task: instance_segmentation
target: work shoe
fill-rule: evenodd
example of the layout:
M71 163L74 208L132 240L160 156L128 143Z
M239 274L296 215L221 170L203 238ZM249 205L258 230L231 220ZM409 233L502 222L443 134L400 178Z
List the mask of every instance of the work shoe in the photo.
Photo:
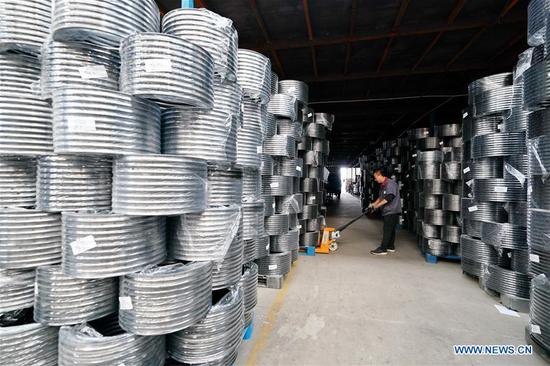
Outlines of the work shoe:
M387 255L387 251L379 247L375 249L370 251L370 254L375 255L379 255L377 256L383 255Z
M390 253L395 253L396 250L393 248L391 249L387 249L387 252Z

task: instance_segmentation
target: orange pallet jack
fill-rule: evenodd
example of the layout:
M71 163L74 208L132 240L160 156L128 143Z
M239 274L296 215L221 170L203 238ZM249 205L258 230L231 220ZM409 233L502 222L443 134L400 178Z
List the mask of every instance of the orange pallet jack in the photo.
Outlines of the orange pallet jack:
M371 211L368 211L358 216L346 223L337 228L325 227L323 228L319 246L315 248L315 253L328 254L337 250L338 246L337 239L339 239L342 231L365 215L366 215Z

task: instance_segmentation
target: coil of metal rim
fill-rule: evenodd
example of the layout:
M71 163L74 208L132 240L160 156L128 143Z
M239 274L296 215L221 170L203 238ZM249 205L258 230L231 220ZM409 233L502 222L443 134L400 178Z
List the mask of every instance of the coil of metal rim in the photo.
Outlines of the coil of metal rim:
M481 135L473 138L472 149L474 159L515 155L524 155L527 153L526 144L526 138L525 131L520 132L506 132Z
M533 111L541 108L542 107L547 107L550 103L550 89L548 71L550 71L550 62L547 58L534 64L525 71L523 75L524 81L523 98L524 104L524 108L529 111Z
M510 254L510 269L513 271L528 274L529 270L529 252L526 248L525 250L511 250L509 256Z
M262 194L261 199L264 203L264 216L271 216L275 214L276 212L276 206L275 199L277 198L269 195L263 195Z
M259 154L263 152L265 153L262 148L262 139L263 139L261 130L246 128L242 128L238 129L237 136L237 164L249 168L259 169L260 165L260 161Z
M462 162L464 159L464 149L461 145L461 147L452 147L442 148L443 154L443 162Z
M295 213L295 214L303 212L304 204L304 199L302 193L295 193L288 196L275 197L276 211L279 213L288 214Z
M243 114L242 128L247 129L253 130L256 132L260 131L263 138L265 131L268 117L267 106L255 103L249 100L244 99L242 103L242 116Z
M533 208L543 209L550 210L550 182L547 180L543 181L542 177L538 176L533 176L535 177L530 178L528 184L531 190L530 197L530 203Z
M212 274L212 289L217 290L230 287L238 283L241 278L244 255L244 243L243 239L242 222L225 256L221 262L215 263Z
M120 58L118 50L82 42L57 42L51 40L43 46L41 57L42 67L40 84L42 97L47 99L52 97L52 93L54 89L69 87L75 88L90 87L118 91L119 87L118 83L120 70Z
M319 235L320 235L319 231L314 231L316 232L306 232L301 234L300 237L300 247L304 247L311 246L315 247L319 245Z
M143 32L160 32L160 11L154 0L146 0L138 2L131 0L122 0L117 2L101 1L94 0L93 3L76 0L56 0L53 11L51 33L54 40L61 41L79 41L112 47L118 47L122 39L134 33Z
M446 211L459 212L461 211L461 197L458 195L448 194L444 194L442 197L442 209Z
M120 90L126 93L149 99L165 106L176 105L197 109L211 109L214 104L214 66L213 59L207 51L197 45L175 36L156 33L138 33L125 38L121 44L120 51L121 57Z
M225 206L208 208L200 213L194 213L177 216L169 219L168 223L171 234L168 243L169 256L175 259L185 261L219 261L223 259L227 253L229 247L237 235L241 221L241 209L239 205Z
M165 336L140 336L124 332L115 323L117 318L113 318L112 324L101 325L110 328L105 331L97 330L86 324L71 326L64 326L59 329L59 366L79 365L86 366L91 366L95 364L110 365L126 364L160 366L165 363Z
M315 193L319 192L319 180L314 178L305 178L301 179L301 191L307 193Z
M112 160L108 158L65 155L52 155L39 158L37 166L37 181L36 204L37 209L52 212L70 211L90 209L95 210L110 210L111 204Z
M323 165L324 160L323 156L320 152L316 151L306 151L302 158L303 158L304 164L309 165L316 166Z
M256 249L255 259L258 259L267 256L269 252L269 236L265 234L261 235L255 239Z
M45 42L48 35L51 23L51 18L52 4L51 0L43 0L33 1L32 3L15 0L2 0L2 7L3 11L0 17L0 51L16 51L33 54L40 54L42 44Z
M440 239L442 234L442 230L441 226L434 225L425 223L426 222L422 222L421 229L421 233L424 238L431 238Z
M480 277L483 275L483 265L499 263L498 254L494 247L487 245L481 241L467 236L468 235L462 235L460 239L462 261L461 265L463 270L468 273L475 276Z
M52 124L52 113L51 106L45 101L38 98L33 92L34 85L38 82L40 75L40 64L35 57L15 54L0 54L0 155L38 155L49 154L53 153Z
M258 272L260 276L281 276L285 275L289 273L291 268L291 252L286 252L282 253L270 253L268 256L255 260L258 265Z
M550 2L546 0L531 0L528 5L527 11L528 15L528 20L527 41L530 46L536 46L541 45L545 43L546 35L546 16L550 10Z
M177 361L187 364L209 364L217 361L231 354L240 345L244 326L244 294L241 286L232 286L226 294L214 304L204 319L192 326L168 336L167 345L168 354Z
M519 181L515 180L495 179L476 179L473 190L476 200L488 202L507 202L526 201L526 189L525 185L522 186Z
M469 168L470 172L465 173L464 177L470 179L482 179L503 178L504 168L504 160L501 158L490 157L492 158L488 158L478 159L471 162L463 169Z
M127 155L115 159L113 170L113 212L128 215L176 215L203 211L206 206L207 163L203 160L173 155Z
M325 139L326 137L326 129L324 125L316 123L309 123L305 125L304 129L305 135L311 137L319 139Z
M31 207L35 205L36 197L36 162L34 159L14 156L0 156L0 191L2 194L0 197L0 207Z
M479 221L500 222L502 223L507 222L508 216L503 203L497 202L482 202L467 198L462 198L461 207L462 205L462 210L461 210L463 218Z
M271 113L277 117L287 118L293 121L295 121L297 117L297 104L296 100L293 96L285 94L275 94L271 96L268 106L268 112Z
M322 226L322 223L324 218L320 217L316 217L318 218L304 220L300 220L300 221L305 223L301 224L299 225L301 225L304 232L311 232L320 231Z
M530 311L530 319L529 323L530 329L530 336L536 340L538 344L542 345L544 349L550 348L550 335L549 331L550 327L548 323L548 315L550 311L549 302L550 304L550 290L548 282L548 278L546 274L539 274L532 281ZM534 332L535 326L539 327L540 331Z
M424 252L431 254L435 256L447 256L454 255L454 247L452 243L446 242L439 239L432 239L424 238L422 244Z
M543 135L529 141L529 159L531 163L529 166L529 175L539 176L545 176L545 179L550 173L550 135Z
M487 266L487 271L484 275L487 287L502 294L527 299L529 298L530 284L530 280L527 274L522 273L502 268L493 264Z
M127 274L120 279L120 297L125 299L120 301L120 306L118 318L121 328L133 334L149 336L172 333L188 327L196 323L206 315L210 309L212 285L212 262L194 262L185 264L180 263L161 266L149 267L137 273Z
M202 8L185 8L173 10L167 13L162 19L162 32L176 36L189 41L203 48L210 53L214 61L214 70L219 77L232 82L236 82L238 60L237 55L238 39L238 35L232 21L206 9Z
M319 205L315 204L311 204L313 205L304 205L303 208L302 212L300 216L300 219L305 220L310 219L314 219L318 217L320 213L319 212Z
M550 251L548 248L548 238L550 235L550 230L548 229L550 221L550 210L534 209L529 209L528 216L529 227L528 232L528 244L531 251L537 250L537 251L546 253L546 257L550 256ZM534 258L531 259L532 264L543 264L533 260ZM549 268L545 268L546 271Z
M34 293L35 271L29 270L18 270L0 269L0 291L2 292L2 296L0 299L0 313L4 313L17 310L33 307L34 301Z
M273 253L281 253L288 252L299 249L299 241L300 233L299 229L291 230L284 234L274 236L270 236L270 251Z
M116 155L123 154L160 153L160 109L156 104L140 98L114 91L95 88L67 87L53 90L53 106L54 146L56 153L81 154L103 154Z
M237 162L237 136L238 120L232 115L225 112L214 110L207 112L195 112L183 110L179 108L171 108L162 111L162 150L164 154L180 155L205 160L211 163L231 164Z
M271 93L271 64L270 59L260 53L251 50L243 49L238 49L238 66L237 79L242 88L244 97L253 101L259 102L261 104L266 104L269 102Z
M543 135L550 135L550 126L547 122L550 118L550 109L539 109L541 110L532 111L528 116L527 134L527 138L531 140Z
M243 238L246 242L246 240L251 240L255 239L259 236L264 235L264 201L257 201L255 202L243 202L242 206L243 228Z
M332 129L332 127L334 123L335 118L333 114L325 113L315 113L315 122L324 125L330 132Z
M461 180L462 174L462 165L460 162L454 161L449 161L451 162L446 162L442 163L441 168L441 178L445 180Z
M166 233L165 219L156 217L132 217L108 213L63 213L63 257L62 268L64 274L78 278L99 278L114 277L141 270L147 266L161 263L166 257L165 239Z
M417 146L419 150L435 150L440 148L440 143L439 145L440 140L438 137L428 136L417 140Z
M303 163L302 159L296 158L286 158L277 158L274 162L274 175L286 176L291 177L295 177L299 178L302 177Z
M488 91L512 85L513 81L513 76L511 72L502 73L491 75L478 79L472 82L468 86L468 103L471 107L478 96Z
M241 204L243 192L243 170L233 165L209 165L208 170L207 187L208 191L207 200L207 205L210 207L219 206L236 205Z
M274 159L270 155L264 154L259 154L260 158L260 175L262 176L266 176L273 175L274 173L274 163L275 165Z
M462 233L469 236L473 238L480 239L481 237L481 221L466 219L462 219Z
M435 126L435 132L436 136L441 137L452 137L461 136L462 132L461 125L459 124L444 124L446 125L441 125Z
M278 125L277 124L277 118L271 113L267 113L267 118L264 119L263 124L262 134L264 138L264 139L270 137L274 136L277 132ZM296 138L298 139L296 140L301 139L301 135Z
M284 135L276 135L271 137L266 138L263 144L263 153L273 156L292 158L294 158L296 154L296 141L293 137Z
M530 246L529 253L528 274L532 277L536 276L543 273L548 273L548 269L550 268L550 253L547 249L535 246Z
M522 227L527 227L527 218L528 206L527 202L523 202L511 202L504 205L504 207L508 214L508 221L510 224Z
M2 363L6 365L34 365L53 366L57 365L57 358L58 328L35 323L26 324L0 327L0 347L2 350Z
M447 225L452 225L454 221L454 217L452 216L451 212L441 210L433 209L424 209L424 221L429 224L442 226Z
M324 178L324 167L322 166L317 167L311 166L307 166L306 172L305 176L308 178L315 178L321 180L325 179Z
M456 226L446 225L441 228L441 239L446 242L448 242L456 244L460 244L461 230L461 226Z
M34 320L39 323L54 326L77 324L101 318L117 311L118 304L117 300L118 282L116 278L94 279L79 279L68 276L62 273L61 266L40 266L36 271L36 293L34 307Z
M15 269L34 268L43 265L61 263L61 215L49 213L31 209L13 208L0 208L0 267L7 269Z
M244 309L245 313L251 312L255 308L257 304L257 296L258 274L258 267L256 263L252 262L243 265L242 271L242 275L240 279L239 284L243 290L243 295Z
M472 105L475 118L476 117L485 116L498 113L502 113L509 110L514 107L522 105L523 101L521 87L521 85L511 85L489 90L476 96Z
M304 133L303 124L300 122L295 122L289 119L276 118L277 134L282 135L287 135L293 137L296 141L300 141L303 137Z
M295 80L281 80L278 85L279 85L278 89L278 93L290 95L296 98L300 102L304 104L308 104L309 100L309 89L307 84L301 81Z
M417 178L422 180L426 179L440 179L441 175L441 163L437 162L437 163L420 162L416 164L416 174Z
M277 235L281 235L285 234L289 232L289 218L288 214L273 214L275 215L265 217L265 230L266 234L272 236Z
M436 195L440 195L445 194L450 192L450 187L449 182L444 181L439 179L425 179L423 182L423 189L424 193L426 193Z
M526 228L507 223L481 222L481 240L485 243L496 247L519 250L522 249L527 249L527 232Z
M266 176L262 178L262 195L279 196L287 196L293 194L293 177L279 176L274 175L272 176Z
M257 201L261 199L261 186L262 182L261 177L258 170L244 168L243 170L242 189L242 202L253 202Z
M407 134L411 140L419 140L424 138L430 136L430 132L429 128L418 128L414 129L407 130Z
M513 107L510 111L505 117L503 121L502 130L506 132L523 131L527 130L527 124L529 112L525 111L521 106L517 107Z
M279 77L275 72L271 72L271 95L276 94L278 93L278 89Z

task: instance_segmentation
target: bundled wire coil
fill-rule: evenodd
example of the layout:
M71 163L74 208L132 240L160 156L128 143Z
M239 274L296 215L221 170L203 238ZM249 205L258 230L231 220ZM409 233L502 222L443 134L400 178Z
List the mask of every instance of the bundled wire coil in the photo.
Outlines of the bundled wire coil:
M63 213L63 239L62 243L63 255L62 269L64 274L78 278L102 278L113 277L139 271L150 265L162 263L166 257L165 239L166 231L165 219L156 217L132 217L107 213Z
M301 81L295 80L280 80L278 86L278 93L290 95L296 98L300 102L304 104L308 104L309 100L309 88L307 84Z
M550 135L543 135L529 141L529 160L532 162L529 166L529 175L540 175L546 178L550 173Z
M282 253L271 253L265 257L255 260L258 265L258 272L260 276L283 276L289 273L291 268L291 252L286 252Z
M461 180L462 174L462 165L460 162L454 161L450 161L452 162L446 162L442 163L441 168L441 178L445 180Z
M424 238L422 244L423 252L431 254L435 256L447 256L454 255L454 247L452 243L446 242L439 239L432 239Z
M534 338L546 350L550 348L550 325L548 320L550 297L550 287L548 283L548 279L547 274L541 274L533 278L532 282L530 295L531 299L530 306L530 319L529 323L530 329L530 337Z
M264 119L263 127L262 131L263 133L263 137L266 138L274 136L277 132L278 125L277 122L277 118L271 113L267 113L267 118ZM301 139L301 135L296 138L298 139L296 140ZM301 130L299 130L300 132L301 133Z
M459 124L444 124L446 125L441 125L435 126L435 132L436 136L441 137L454 137L461 136L462 132L461 125Z
M324 167L322 166L316 167L312 166L308 166L305 174L307 178L315 178L321 180L323 180L324 176Z
M512 156L508 156L504 158L504 178L508 178L513 180L516 179L521 182L525 182L525 176L529 174L528 159L528 155L514 155Z
M293 251L299 249L299 240L300 234L299 229L291 230L284 234L274 236L270 236L270 251L273 253L281 253Z
M530 46L536 46L544 44L546 39L546 15L550 10L550 2L546 0L531 0L528 5L527 10L528 14L527 21L528 19L527 42Z
M249 168L259 169L260 165L260 161L259 154L262 153L262 141L263 139L261 130L246 128L242 128L238 129L237 136L237 164Z
M18 51L33 54L39 54L42 46L48 36L51 23L51 18L52 4L51 0L38 0L31 3L14 0L2 0L1 4L3 11L0 17L0 51Z
M266 131L265 131L269 113L268 112L267 106L260 104L254 102L246 99L242 100L242 116L243 114L242 128L249 129L257 131L255 132L261 131L262 137L265 135Z
M463 234L467 235L473 238L480 239L481 237L481 221L467 219L463 219L462 222L462 228Z
M443 241L458 244L460 244L461 230L461 226L456 226L446 225L441 228L441 238Z
M471 199L467 198L462 198L461 203L462 209L461 211L463 218L471 220L482 221L487 221L500 222L502 223L507 222L507 213L504 207L504 204L497 202L483 202L475 201Z
M0 299L0 313L4 313L8 312L32 307L34 302L34 293L35 271L29 270L18 270L0 269L0 291L2 292L2 296Z
M294 138L290 136L282 135L276 135L271 137L266 138L263 144L263 153L273 156L292 158L296 157L296 142Z
M414 129L411 129L407 131L408 137L412 140L419 140L427 137L430 136L430 132L429 128L418 128Z
M424 193L426 193L434 195L440 195L448 193L450 191L450 187L448 182L438 179L426 179L423 183L423 187Z
M202 212L182 215L170 218L168 222L170 235L169 233L168 248L170 257L178 260L187 261L220 261L225 257L231 244L236 237L242 220L240 204L231 206L225 206L208 208Z
M242 206L243 228L243 240L251 240L255 239L264 234L264 204L263 200L258 202L244 202Z
M241 204L243 192L243 170L233 165L208 165L207 186L208 191L207 198L207 204L209 207L218 206L236 205Z
M543 209L546 210L550 210L550 181L546 180L543 180L541 176L535 176L530 178L528 184L531 191L530 195L531 201L530 203L533 208ZM533 163L529 166L532 168Z
M417 151L416 154L416 162L435 163L439 163L443 162L444 155L442 150L431 150L429 151Z
M168 336L167 345L168 354L177 361L187 364L211 364L217 362L231 354L238 348L241 342L244 325L244 298L243 289L239 286L234 286L220 299L214 304L204 319L193 326Z
M488 202L505 202L526 201L526 187L521 185L517 180L512 181L501 179L476 179L473 190L476 200Z
M256 259L256 242L253 238L248 240L244 240L243 251L243 263L248 263Z
M313 232L306 232L301 234L300 237L300 247L305 247L310 246L315 247L319 245L319 238L320 234L318 230Z
M513 271L528 274L529 270L529 252L526 248L525 250L512 250L509 255L510 255L510 269Z
M550 62L548 59L544 59L528 68L523 74L524 82L523 96L524 108L529 111L534 111L549 105L550 101L550 88L548 82L549 82L548 71L550 71Z
M522 227L527 227L527 220L528 206L527 202L523 202L519 201L520 202L513 202L507 203L504 207L508 214L508 221L510 224Z
M264 202L264 216L271 216L275 214L276 212L276 202L275 204L276 197L275 197L268 195L262 195L262 199Z
M276 206L276 210L278 213L289 214L295 214L303 212L304 206L304 199L302 193L294 193L294 194L287 196L276 197L275 200Z
M255 240L256 248L256 252L255 259L263 258L264 257L268 255L269 251L269 236L265 234L264 234L260 236Z
M56 0L52 18L52 26L51 30L53 39L59 41L78 41L113 47L118 47L123 38L127 37L134 33L143 32L160 32L160 12L154 0L148 0L137 2L130 0L124 0L117 2L94 1L93 3L83 3L77 0Z
M534 139L540 136L545 135L550 135L550 126L547 122L550 117L550 109L539 109L528 114L527 135L527 139Z
M211 109L214 103L213 79L214 75L214 61L207 51L187 40L174 36L156 33L138 33L125 38L121 43L120 49L121 59L120 84L121 91L153 100L162 105L178 105L190 108L205 109Z
M444 194L442 197L442 209L446 211L460 212L461 208L461 197L458 195L448 194Z
M148 154L160 153L160 108L155 104L147 100L118 92L96 88L71 86L66 88L57 88L52 91L54 146L56 153L79 154L101 154L116 155L137 154L141 153Z
M527 153L525 141L525 131L520 132L506 132L481 135L473 138L473 158L476 159L491 157L507 156L514 155L523 155Z
M442 234L442 227L436 225L428 224L422 221L421 224L421 233L424 238L431 238L440 239Z
M118 282L116 278L94 279L77 279L63 274L60 266L43 266L36 269L36 291L34 307L34 320L39 323L54 326L77 324L92 320L101 318L117 311L118 304L117 299Z
M464 159L464 152L463 154L464 149L462 145L461 147L446 147L442 148L443 153L444 157L443 158L443 162L462 162Z
M265 217L265 230L266 234L272 236L285 234L289 232L289 215L285 214L277 214L270 216Z
M258 170L246 168L243 169L242 190L242 202L255 202L260 200L261 198L262 180Z
M301 219L314 219L318 217L319 215L319 205L314 204L312 205L304 205L303 208L302 212L300 216Z
M0 154L5 155L32 155L30 156L49 154L53 153L52 124L52 110L50 104L38 98L33 92L33 84L38 82L40 75L40 64L35 57L13 54L0 54Z
M302 158L303 158L304 164L308 165L317 166L322 165L324 160L323 156L320 152L316 151L306 151Z
M274 169L275 163L274 159L270 155L264 154L259 154L260 158L260 174L261 176L265 176L274 175Z
M192 158L173 155L128 155L115 159L113 170L113 189L112 200L113 212L128 215L176 215L203 211L206 206L206 194L207 166L205 161Z
M313 139L313 150L321 153L325 155L329 155L330 151L330 141L327 140Z
M268 112L271 113L277 117L287 118L293 121L295 121L297 117L297 104L296 100L293 96L285 94L275 94L271 96L268 106Z
M279 75L272 71L271 74L271 95L276 94L278 93L279 85L278 87L279 80Z
M300 220L305 222L306 223L301 225L305 228L304 232L305 231L309 232L320 231L322 226L322 218L319 217L317 218L305 220Z
M424 209L424 221L429 224L442 226L447 225L452 225L454 221L454 218L450 212L441 210L433 209Z
M437 137L430 136L418 140L417 142L417 146L419 150L435 150L440 148L440 139Z
M462 235L460 239L461 249L463 258L472 260L479 264L497 264L499 261L499 257L498 253L493 246L486 244L480 240L470 237L466 235ZM482 274L478 272L479 273L471 273L478 276ZM481 265L477 268L479 272L481 269Z
M283 176L300 178L302 175L303 166L302 159L296 158L279 158L275 160L274 171L274 175L278 175Z
M161 336L139 336L122 331L116 323L116 318L108 319L107 324L100 324L107 329L101 332L95 329L100 327L92 326L85 324L61 327L59 331L59 366L75 365L82 366L90 366L95 364L112 365L129 364L143 366L162 366L165 361L165 338Z
M502 113L509 110L514 107L522 105L523 101L521 87L521 85L511 85L489 90L476 96L472 106L475 117L485 116L498 113Z
M238 283L241 277L244 254L244 245L242 227L242 222L238 231L225 256L221 262L215 263L212 275L212 289L217 290L230 287Z
M179 108L170 108L162 111L162 148L163 154L180 155L205 160L211 163L231 164L237 162L237 141L238 119L231 114L222 111L214 110L207 112L197 112L189 111Z
M522 273L506 269L490 263L483 274L483 278L485 283L488 288L503 294L520 298L528 299L530 290L530 280L527 274Z
M184 329L196 323L206 315L210 309L212 285L212 262L193 262L185 264L180 263L149 267L137 273L128 274L122 277L120 283L120 306L118 318L121 328L130 333L144 336L168 334Z
M236 81L238 60L237 56L238 42L238 35L232 21L206 9L202 8L184 8L173 10L167 13L162 19L162 29L163 33L170 34L189 41L206 50L212 56L214 63L214 71L221 79L225 79L233 82Z
M528 245L531 250L535 249L541 251L545 252L550 253L547 242L548 242L548 224L550 221L550 211L548 210L537 209L531 208L528 213L528 221L529 225L528 236Z
M36 197L36 160L29 158L10 156L0 156L0 191L2 194L0 197L0 207L31 207L35 205Z
M511 72L502 73L491 75L478 79L472 82L468 86L468 104L471 106L475 101L475 97L476 97L490 90L501 88L507 86L512 85L513 81L513 76Z
M529 254L528 271L527 273L532 277L548 272L548 268L550 268L550 253L548 250L535 246L529 248Z
M255 262L245 263L242 269L242 275L240 279L239 284L243 290L243 295L244 309L245 313L251 312L255 308L257 304L257 296L258 274L258 267Z
M42 49L41 60L42 67L40 84L42 96L46 98L51 98L53 90L60 88L70 87L74 88L89 87L118 91L119 87L118 83L120 70L120 59L118 50L82 42L58 42L50 40Z
M319 192L320 189L319 184L319 180L314 178L305 178L301 179L301 185L300 187L302 192L309 193L315 193Z
M416 175L418 179L441 179L441 163L437 162L437 163L420 162L416 164Z
M490 158L486 158L474 160L464 167L467 172L463 174L465 179L474 179L472 178L480 179L503 178L504 169L503 160L502 158L496 158L492 157Z
M511 249L527 249L527 232L526 228L507 223L481 222L481 239L484 243L495 246L495 247Z
M16 208L0 208L0 267L4 269L17 269L34 268L43 265L55 264L61 262L61 219L60 215L38 211L39 210Z
M5 327L0 327L0 347L2 350L2 363L6 365L36 365L53 366L57 365L58 347L58 328L51 327L36 323L28 323L30 324L17 325Z
M287 196L293 194L293 177L279 176L274 175L272 176L266 176L262 178L262 195L279 196Z
M315 122L324 125L330 132L332 129L332 127L334 123L335 118L334 114L324 113L315 113Z
M271 62L267 57L255 51L244 49L238 49L238 66L237 79L243 90L243 94L246 98L260 103L261 104L266 104L269 102L271 93Z
M325 139L326 137L326 129L324 125L317 123L309 123L307 124L306 124L304 129L305 135L311 137L319 139Z
M527 127L529 112L525 111L521 106L517 107L513 107L508 115L504 119L502 125L502 131L507 132L522 131L526 131Z

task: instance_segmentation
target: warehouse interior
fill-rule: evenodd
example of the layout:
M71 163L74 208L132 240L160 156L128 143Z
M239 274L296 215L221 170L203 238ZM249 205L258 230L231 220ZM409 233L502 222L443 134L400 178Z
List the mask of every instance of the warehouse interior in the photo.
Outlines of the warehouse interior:
M0 292L0 365L89 366L236 365L542 365L550 363L550 95L550 0L97 0L0 0Z

